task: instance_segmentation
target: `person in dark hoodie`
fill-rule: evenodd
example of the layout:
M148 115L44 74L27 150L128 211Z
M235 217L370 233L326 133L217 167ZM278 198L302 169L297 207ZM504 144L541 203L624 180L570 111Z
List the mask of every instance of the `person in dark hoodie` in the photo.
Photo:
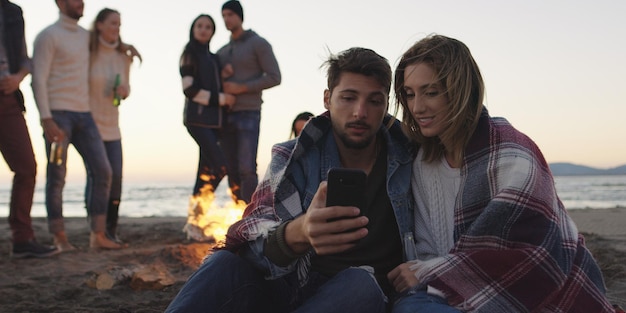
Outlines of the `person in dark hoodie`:
M228 174L229 184L235 201L241 200L249 203L258 182L257 167L256 159L258 147L262 98L262 91L281 84L281 75L279 67L270 43L251 30L243 30L243 24L244 16L242 7L239 1L227 1L222 8L222 16L226 27L231 33L230 41L217 52L224 69L222 74L225 79L223 86L225 92L236 96L236 103L231 107L222 132L222 147L228 163Z

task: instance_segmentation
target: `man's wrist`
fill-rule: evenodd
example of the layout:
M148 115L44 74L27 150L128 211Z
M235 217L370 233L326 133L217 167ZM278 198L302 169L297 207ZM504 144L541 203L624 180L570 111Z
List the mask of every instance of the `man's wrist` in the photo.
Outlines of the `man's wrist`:
M300 225L301 218L296 218L290 222L285 225L284 241L289 248L296 254L302 254L309 250L311 246L305 236L302 235L300 231L301 228Z

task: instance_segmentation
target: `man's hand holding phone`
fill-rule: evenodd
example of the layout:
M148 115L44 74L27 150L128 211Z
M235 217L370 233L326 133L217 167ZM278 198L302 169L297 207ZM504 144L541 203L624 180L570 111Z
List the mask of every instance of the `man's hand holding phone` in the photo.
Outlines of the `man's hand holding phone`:
M312 246L318 255L327 255L342 252L351 248L356 244L355 242L367 235L368 231L365 227L368 222L368 218L364 216L360 216L360 210L355 206L326 206L326 200L328 189L327 182L322 182L319 187L306 213L300 216L287 225L285 236L287 243L295 253L303 253Z

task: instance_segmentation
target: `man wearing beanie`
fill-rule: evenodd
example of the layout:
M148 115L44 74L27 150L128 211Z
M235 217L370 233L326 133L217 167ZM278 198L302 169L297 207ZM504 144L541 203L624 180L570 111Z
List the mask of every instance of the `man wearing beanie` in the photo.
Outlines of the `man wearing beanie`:
M226 27L231 33L230 42L217 51L221 64L224 69L223 74L226 78L223 86L224 92L236 95L236 102L231 108L225 124L222 129L222 135L221 144L228 163L228 180L234 198L249 203L258 182L257 167L256 161L259 137L262 97L262 91L280 84L282 76L271 46L266 40L251 30L244 30L242 25L244 18L243 9L239 1L228 1L222 5L222 16Z

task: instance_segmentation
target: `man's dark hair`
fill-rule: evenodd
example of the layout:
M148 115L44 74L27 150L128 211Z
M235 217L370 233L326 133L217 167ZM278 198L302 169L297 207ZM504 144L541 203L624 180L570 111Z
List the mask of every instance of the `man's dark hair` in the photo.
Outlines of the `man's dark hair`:
M332 92L333 88L339 84L341 73L348 72L373 77L379 83L386 88L387 92L391 91L392 71L387 59L374 52L373 50L359 47L354 47L341 52L335 55L331 55L327 61L322 66L327 66L327 88Z

